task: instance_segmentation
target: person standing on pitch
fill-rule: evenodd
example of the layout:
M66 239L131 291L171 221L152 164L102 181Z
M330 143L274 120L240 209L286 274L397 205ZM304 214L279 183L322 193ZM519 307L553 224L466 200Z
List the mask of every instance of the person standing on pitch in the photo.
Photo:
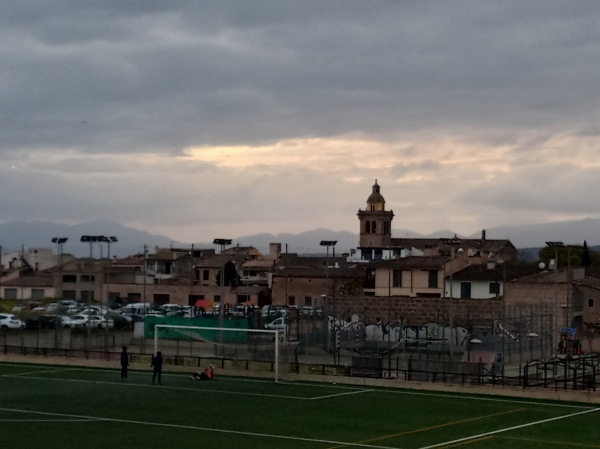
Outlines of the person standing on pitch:
M158 384L162 386L161 374L162 376L162 368L163 360L161 351L158 351L155 356L152 357L151 366L152 368L153 366L153 372L152 383L155 384L155 381L158 380Z
M126 346L122 346L122 351L120 356L121 374L121 380L126 382L128 375L129 357Z

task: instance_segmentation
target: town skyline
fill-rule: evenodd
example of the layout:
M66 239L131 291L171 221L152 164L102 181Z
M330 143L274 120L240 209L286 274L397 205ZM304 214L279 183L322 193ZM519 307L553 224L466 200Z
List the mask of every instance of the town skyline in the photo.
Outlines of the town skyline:
M151 252L155 246L164 247L173 247L218 248L211 242L215 238L233 238L232 246L254 246L266 255L270 243L281 243L283 251L311 254L326 254L326 249L318 244L323 239L338 240L335 250L337 255L358 247L358 220L355 232L335 231L321 227L298 234L288 233L273 234L265 233L242 236L227 236L223 235L207 236L206 241L182 242L167 236L153 235L141 230L126 227L119 223L107 221L88 222L77 225L66 225L48 222L15 222L0 224L2 254L19 252L22 245L26 248L52 248L57 251L56 245L50 241L54 237L65 237L69 239L63 246L64 251L83 258L89 255L89 245L80 241L80 236L88 234L114 236L119 240L112 244L112 256L122 257L143 252L144 246ZM587 219L576 221L549 223L542 223L530 226L501 226L485 229L487 239L508 239L519 249L533 249L545 247L545 241L562 241L567 245L582 245L585 240L590 248L600 246L600 220ZM424 235L414 231L392 228L393 238L412 237L451 237L457 235L462 238L479 238L484 230L468 235L455 233L451 230L440 230L434 234ZM106 244L102 250L100 245L94 245L93 256L107 255Z

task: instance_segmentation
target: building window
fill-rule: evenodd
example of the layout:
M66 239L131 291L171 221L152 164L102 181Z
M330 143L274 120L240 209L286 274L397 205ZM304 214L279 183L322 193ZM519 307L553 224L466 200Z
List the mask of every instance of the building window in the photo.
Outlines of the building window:
M5 288L4 293L4 299L17 299L17 289L13 288Z
M470 299L471 297L471 283L469 282L461 282L460 285L460 298L463 299Z
M312 298L310 296L306 296L305 299L305 306L311 306L312 304Z
M500 283L496 282L493 282L489 283L489 293L492 294L499 295L500 293Z
M81 275L81 282L94 282L95 278L94 275Z
M75 290L63 290L62 295L62 299L71 300L77 300L77 295Z
M45 293L44 289L32 289L31 294L31 298L34 299L42 299L45 297Z
M438 288L438 271L436 270L429 270L428 273L428 287L431 288Z
M75 283L77 282L77 278L76 275L63 275L62 280L63 278L63 283Z
M594 307L594 299L592 298L588 298L587 301L587 307L592 308Z
M202 280L204 281L208 281L209 279L209 270L205 269L206 270L202 270Z
M376 232L377 227L376 225L376 221L372 221L371 230L371 231L374 235Z
M219 295L214 295L214 302L216 303L220 303L221 299L221 296Z
M370 225L370 221L366 221L366 228L365 230L367 234L370 233L370 229L371 229Z
M398 287L402 287L402 271L400 270L394 270L393 273L393 287L398 288Z
M288 299L288 305L292 306L296 305L296 303L295 296L289 296Z
M94 299L94 291L84 290L82 291L81 292L81 300L84 302L92 302Z
M140 293L128 293L127 296L127 300L130 302L141 302L142 296Z

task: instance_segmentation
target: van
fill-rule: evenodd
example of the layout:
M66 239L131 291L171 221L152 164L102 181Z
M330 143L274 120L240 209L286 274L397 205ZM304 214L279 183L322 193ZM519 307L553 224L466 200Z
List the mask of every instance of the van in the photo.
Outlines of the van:
M125 315L145 315L153 309L152 304L148 303L131 303L122 307L119 312Z

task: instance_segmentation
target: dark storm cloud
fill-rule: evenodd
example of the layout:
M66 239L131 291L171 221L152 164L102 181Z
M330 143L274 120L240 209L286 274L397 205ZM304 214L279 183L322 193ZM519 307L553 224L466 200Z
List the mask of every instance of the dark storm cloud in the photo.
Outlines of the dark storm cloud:
M323 1L305 2L258 1L170 2L64 2L50 1L16 3L0 6L3 66L0 70L0 112L4 125L1 149L69 147L84 151L130 152L151 150L176 151L189 145L250 144L304 136L333 136L357 131L389 139L409 129L469 129L483 135L488 128L572 127L589 129L598 118L597 99L591 94L597 87L599 29L595 24L599 6L597 2L411 2Z

